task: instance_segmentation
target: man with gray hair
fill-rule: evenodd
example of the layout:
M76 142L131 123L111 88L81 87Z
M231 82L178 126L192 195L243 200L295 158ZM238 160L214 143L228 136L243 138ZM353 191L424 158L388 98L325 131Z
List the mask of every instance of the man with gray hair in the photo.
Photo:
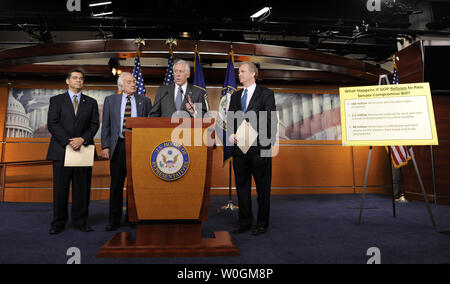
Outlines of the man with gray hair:
M207 107L205 99L200 90L187 82L187 81L190 76L190 67L189 63L183 60L177 60L174 64L173 68L174 78L174 83L169 85L164 85L159 88L156 96L154 106L151 112L150 116L155 117L172 117L172 115L179 117L202 117L207 111Z
M127 128L125 119L128 117L148 117L152 106L151 100L144 96L136 94L137 88L135 79L132 74L128 72L124 72L120 76L117 81L119 91L121 91L121 95L111 95L105 98L103 109L101 136L102 152L102 157L110 160L110 173L111 177L110 196L109 223L106 227L107 232L119 228L122 214L123 202L123 190L126 174L125 132L132 129Z

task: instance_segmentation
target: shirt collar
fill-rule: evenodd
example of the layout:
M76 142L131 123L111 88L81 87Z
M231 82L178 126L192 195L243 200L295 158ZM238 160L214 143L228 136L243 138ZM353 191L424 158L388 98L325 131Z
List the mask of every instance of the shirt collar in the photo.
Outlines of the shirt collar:
M123 98L127 99L126 98L129 96L127 94L123 93L121 94L123 94ZM132 97L133 98L134 98L134 94L129 95L131 100Z
M185 84L181 85L183 86L178 86L177 84L173 84L175 85L175 95L177 92L179 87L181 87L183 91L183 95L186 94L188 82L186 80Z
M70 96L70 97L73 101L73 97L76 96L79 98L80 98L81 94L81 90L78 94L77 92L76 94L69 89L68 92Z
M256 83L253 84L247 88L245 88L243 89L247 89L247 93L248 95L253 94L256 88Z

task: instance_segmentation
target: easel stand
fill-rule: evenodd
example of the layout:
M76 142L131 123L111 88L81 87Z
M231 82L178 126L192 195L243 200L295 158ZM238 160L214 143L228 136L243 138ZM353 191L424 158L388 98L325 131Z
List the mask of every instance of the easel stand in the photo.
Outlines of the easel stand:
M436 225L432 214L431 208L429 204L428 200L420 174L415 158L414 153L412 148L410 148L410 152L413 164L418 178L421 189L421 190L423 194L427 209L428 212L432 223L433 229L436 229Z
M372 152L373 147L371 145L369 148L369 153L368 160L366 168L362 197L360 209L360 213L358 221L358 225L360 225L361 224L363 208L364 208L364 203L366 194L370 165L371 158ZM396 210L394 197L394 193L392 193L392 199L393 213L393 217L396 218Z
M430 217L433 229L436 229L436 225L432 213L424 187L416 161L414 155L412 148L410 148L411 157L414 165L419 182L424 198L426 205L428 213ZM372 150L372 146L370 146L369 151L368 159L366 168L364 184L361 202L360 212L358 221L358 225L360 225L362 220L362 215L363 211L366 192L367 186L368 176L370 165ZM387 75L380 75L379 81L379 85L382 85L383 78L387 84L390 84ZM396 217L394 194L393 192L393 209L394 217ZM391 158L390 151L389 152L389 159Z
M413 164L415 169L424 198L426 205L428 213L430 217L433 228L434 229L436 229L436 225L432 213L424 187L419 170L417 166L417 165L412 148L411 147L410 151ZM367 186L368 176L370 165L372 150L372 146L370 146L369 151L368 159L366 168L364 184L361 202L360 211L358 222L358 225L360 225L362 220L362 216ZM395 212L395 202L393 203L394 213L394 217L396 217Z

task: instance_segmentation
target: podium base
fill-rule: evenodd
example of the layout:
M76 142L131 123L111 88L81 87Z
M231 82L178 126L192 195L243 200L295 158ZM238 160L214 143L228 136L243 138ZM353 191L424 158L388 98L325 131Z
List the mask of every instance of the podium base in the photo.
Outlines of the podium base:
M126 232L116 233L112 238L105 243L97 253L97 257L108 258L122 257L124 258L129 257L133 258L140 257L193 257L216 256L238 256L239 252L233 243L230 234L226 231L218 231L214 232L215 238L201 238L201 224L192 225L178 224L160 224L158 225L138 225L136 239L131 239L131 232Z

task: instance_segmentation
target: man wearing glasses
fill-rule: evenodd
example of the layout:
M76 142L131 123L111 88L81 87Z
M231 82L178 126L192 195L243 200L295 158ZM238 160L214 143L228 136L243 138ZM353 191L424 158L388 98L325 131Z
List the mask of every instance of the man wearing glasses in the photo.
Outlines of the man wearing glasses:
M67 74L66 83L68 86L68 91L51 98L48 113L47 127L52 136L50 142L47 155L47 160L53 160L53 218L49 234L58 234L63 231L68 220L68 204L70 185L72 181L72 204L71 217L73 226L83 232L89 232L93 230L87 223L92 171L92 167L65 167L64 163L66 147L68 144L73 150L77 151L83 146L94 145L94 137L99 127L99 116L98 105L96 100L81 93L84 83L84 73L80 70L72 70Z

